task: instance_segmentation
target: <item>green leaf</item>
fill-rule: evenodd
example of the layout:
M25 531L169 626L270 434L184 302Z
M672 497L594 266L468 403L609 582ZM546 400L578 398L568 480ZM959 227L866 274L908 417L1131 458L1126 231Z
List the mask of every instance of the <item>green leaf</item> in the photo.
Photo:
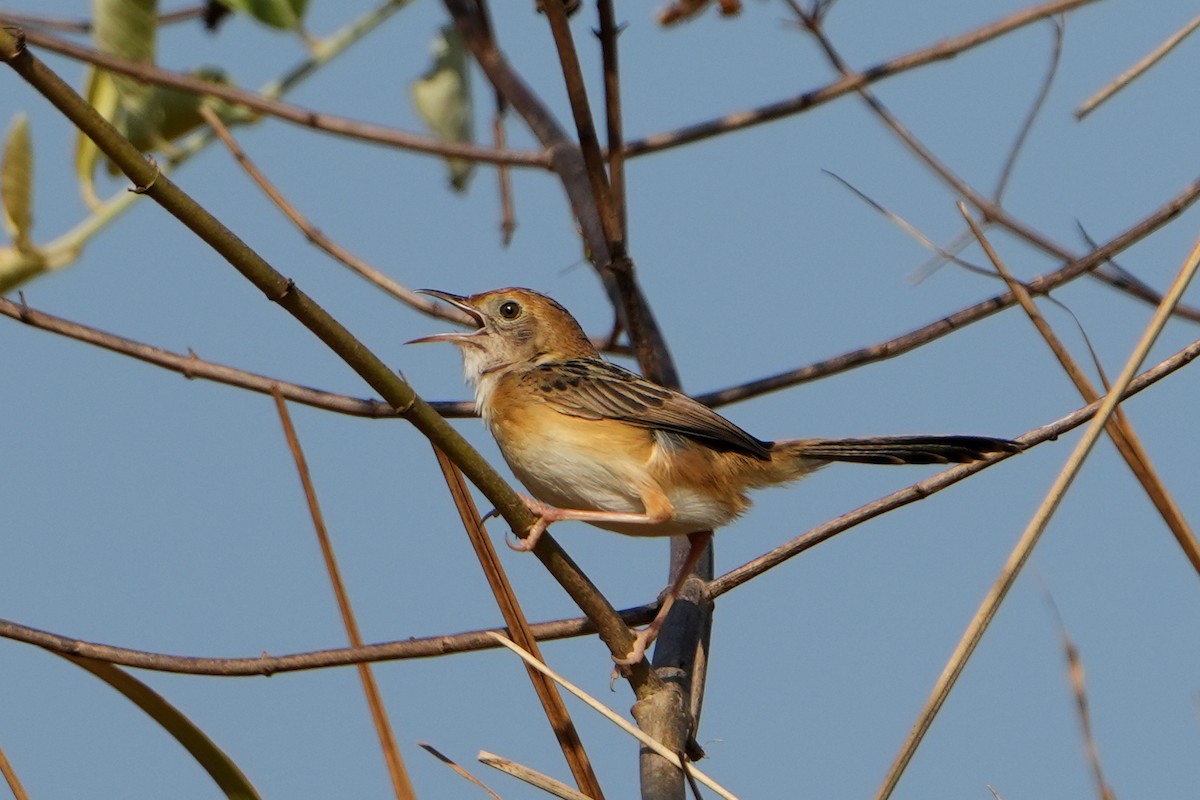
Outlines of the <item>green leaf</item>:
M453 25L441 29L431 46L434 59L429 70L411 85L411 97L415 108L436 137L446 142L469 143L473 141L473 118L470 86L465 46ZM458 191L465 190L474 166L473 162L457 159L447 159L452 185Z
M118 56L135 63L154 64L155 40L157 29L157 0L93 0L93 39L97 48L102 52ZM115 75L113 79L119 92L122 106L135 110L151 94L151 87L127 76Z
M249 15L269 26L283 30L299 30L308 5L308 0L219 0L222 4L232 9Z
M0 202L3 208L4 223L17 249L23 252L29 248L29 240L32 224L32 203L33 157L28 120L24 113L18 113L10 127L0 159Z
M86 87L85 96L88 101L104 119L115 124L120 110L120 100L118 90L111 74L89 67L86 73L85 82ZM76 172L79 178L81 192L86 203L93 209L100 205L101 201L95 193L94 175L96 166L101 154L93 141L80 131L76 136L75 159Z
M23 249L6 247L0 248L0 295L5 294L24 283L48 270L50 266L44 254L31 244Z
M135 146L144 151L153 150L170 151L170 143L204 124L200 111L202 106L210 106L228 123L237 117L235 107L218 99L156 85L139 109L128 113L125 120L125 135ZM217 68L204 68L188 73L192 77L227 86L232 83L224 71Z
M109 663L65 655L61 656L90 672L121 693L150 716L178 741L207 772L230 800L259 800L259 795L237 765L191 721L162 697L132 675Z

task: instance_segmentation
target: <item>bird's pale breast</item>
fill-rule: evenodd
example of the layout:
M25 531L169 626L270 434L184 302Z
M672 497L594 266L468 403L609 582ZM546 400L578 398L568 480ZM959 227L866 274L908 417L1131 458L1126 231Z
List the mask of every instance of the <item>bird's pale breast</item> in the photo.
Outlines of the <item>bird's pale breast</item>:
M679 535L717 527L730 521L742 508L740 491L732 497L704 484L704 474L693 475L699 482L678 474L670 465L680 463L677 447L667 452L655 431L614 420L590 420L563 414L532 398L511 390L513 384L501 379L492 386L481 411L514 474L537 499L561 508L639 513L652 513L665 505L673 511L670 521L656 524L602 523L598 526L628 535L647 536Z

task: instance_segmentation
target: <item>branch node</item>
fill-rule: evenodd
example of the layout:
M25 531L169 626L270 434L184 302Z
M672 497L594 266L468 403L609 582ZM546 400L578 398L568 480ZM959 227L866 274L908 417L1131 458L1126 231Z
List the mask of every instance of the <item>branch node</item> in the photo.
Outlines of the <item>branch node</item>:
M128 189L129 192L140 195L145 194L156 182L161 172L159 165L153 155L146 155L145 160L154 170L154 174L146 184L133 186Z
M290 278L286 278L282 289L274 296L268 294L268 298L273 302L280 303L292 292L295 287L295 281Z
M6 61L12 61L23 53L26 49L26 34L24 30L17 26L3 26L3 30L14 38L14 45L10 48L6 47L0 54L0 58Z
M200 360L198 356L193 349L189 347L187 350L187 358L181 370L181 374L188 380L192 380L197 376L186 362L199 362Z

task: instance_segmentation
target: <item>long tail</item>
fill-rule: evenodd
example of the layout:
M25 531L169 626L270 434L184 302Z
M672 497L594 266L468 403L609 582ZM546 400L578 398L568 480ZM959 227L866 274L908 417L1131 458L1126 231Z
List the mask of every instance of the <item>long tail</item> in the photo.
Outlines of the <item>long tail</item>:
M1020 452L1021 446L1012 441L994 437L965 436L902 436L836 439L809 439L774 442L771 450L792 458L891 465L910 464L938 464L970 462L984 459L991 454Z

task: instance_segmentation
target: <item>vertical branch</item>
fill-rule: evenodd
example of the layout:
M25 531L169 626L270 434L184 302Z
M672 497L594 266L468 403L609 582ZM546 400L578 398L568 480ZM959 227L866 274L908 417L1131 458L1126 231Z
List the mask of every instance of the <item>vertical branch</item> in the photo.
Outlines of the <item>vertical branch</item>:
M598 0L599 24L598 34L601 46L604 80L607 135L608 145L608 170L612 201L619 216L620 229L624 234L626 246L628 241L627 208L625 199L624 144L617 43L623 27L616 23L612 0Z
M498 164L497 169L498 185L501 204L501 221L500 226L503 246L507 247L511 242L516 225L513 207L511 181L511 170L508 164ZM507 110L507 102L502 92L493 87L495 106L493 117L493 145L501 150L508 148L504 120ZM494 39L493 28L486 0L479 0L479 18L486 36L490 39Z
M636 352L644 375L665 386L679 387L679 379L663 337L647 301L637 283L603 165L577 57L561 0L543 2L559 52L579 135L579 145L572 142L550 112L505 59L481 19L481 13L467 0L443 0L468 47L498 92L502 93L552 155L552 167L561 179L593 261ZM670 654L675 680L665 684L653 670L653 685L640 673L645 663L635 665L631 683L639 699L636 712L644 730L660 741L673 741L688 750L694 722L688 711L701 707L698 698L682 699L680 685L687 682L699 690L704 681L689 682L688 669L707 660L695 655L706 648L712 620L707 605L700 614L682 617L674 613L663 628L678 631L679 651ZM650 796L682 796L682 776L677 772L661 784L663 791ZM678 563L688 543L672 541L673 564ZM643 782L643 793L651 789ZM660 649L654 650L657 664Z
M608 248L610 260L614 261L626 258L626 250L620 218L604 167L599 141L593 121L581 68L565 10L563 0L543 0L542 5L549 24L558 53L587 176Z
M470 541L512 638L541 659L540 649L488 536L462 474L454 464L441 450L434 446L435 455ZM580 790L594 800L603 800L603 794L589 759L563 701L552 682L538 671L527 667L528 674Z
M0 772L4 777L7 784L15 800L30 800L28 795L15 771L5 755L2 748L0 748Z
M361 647L363 642L328 534L303 452L282 395L277 388L272 392L277 410L303 489L325 565L350 644L354 647ZM397 800L415 800L416 795L410 781L369 663L356 666Z
M593 263L631 341L644 374L662 385L678 388L679 382L663 336L633 273L633 263L626 257L614 259L591 186L581 151L546 107L508 62L480 20L476 7L470 0L443 0L467 46L488 79L526 123L534 135L551 156L551 167L561 180Z

